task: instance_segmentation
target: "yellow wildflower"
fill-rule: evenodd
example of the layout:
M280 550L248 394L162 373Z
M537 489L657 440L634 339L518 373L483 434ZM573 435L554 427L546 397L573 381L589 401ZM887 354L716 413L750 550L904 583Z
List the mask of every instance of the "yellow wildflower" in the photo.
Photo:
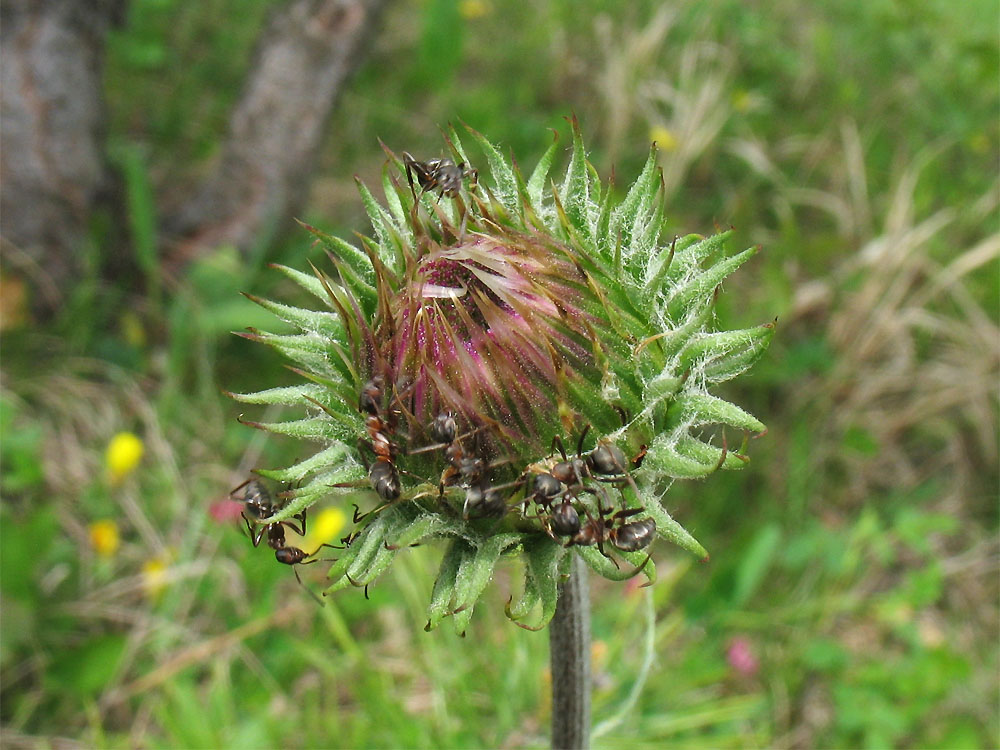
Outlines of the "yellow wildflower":
M677 138L671 130L665 126L661 125L650 127L649 135L650 139L656 143L658 148L664 152L669 152L674 150L678 147L678 142Z
M322 544L332 542L342 530L346 522L346 516L340 508L329 507L322 510L310 524L303 548L311 553L315 552Z
M147 341L146 333L141 318L132 310L127 310L121 314L120 323L121 331L125 340L132 346L136 348L145 348Z
M144 445L141 439L131 432L122 432L115 435L110 441L105 454L105 462L108 476L113 484L117 484L136 468L144 452Z
M733 108L737 113L744 114L750 110L754 102L751 93L744 89L737 89L732 94L731 100Z
M143 588L148 598L153 600L157 599L165 588L168 582L167 571L169 563L165 556L155 558L151 558L144 563L142 568L143 582Z
M112 557L120 546L120 540L118 527L114 520L104 519L90 523L89 529L90 543L100 557Z
M473 20L484 16L488 14L492 11L491 5L483 0L462 0L459 5L459 11L461 16L466 20Z

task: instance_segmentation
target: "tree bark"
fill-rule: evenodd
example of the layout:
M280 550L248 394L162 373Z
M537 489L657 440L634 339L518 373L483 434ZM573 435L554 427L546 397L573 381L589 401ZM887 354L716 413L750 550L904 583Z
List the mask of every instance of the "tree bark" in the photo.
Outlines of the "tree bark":
M87 237L87 222L100 197L114 194L113 177L104 158L105 115L101 88L105 38L111 26L122 21L128 0L5 0L0 8L0 223L0 243L5 271L13 271L32 282L34 312L43 315L57 311L81 269L80 250ZM293 0L277 11L259 39L242 97L234 108L216 167L189 199L163 217L161 261L173 269L223 242L245 250L272 237L301 208L332 110L347 78L358 68L385 0Z
M274 235L301 207L333 107L346 79L358 68L385 0L294 0L275 15L259 41L244 92L230 118L228 132L215 170L185 204L164 218L163 227L169 242L166 252L167 265L175 267L220 244L231 244L244 251Z
M0 242L6 270L12 270L33 282L32 304L36 312L43 315L57 309L80 268L79 251L86 234L88 217L108 175L103 157L104 113L101 85L105 38L111 26L122 21L125 0L4 0L0 16Z

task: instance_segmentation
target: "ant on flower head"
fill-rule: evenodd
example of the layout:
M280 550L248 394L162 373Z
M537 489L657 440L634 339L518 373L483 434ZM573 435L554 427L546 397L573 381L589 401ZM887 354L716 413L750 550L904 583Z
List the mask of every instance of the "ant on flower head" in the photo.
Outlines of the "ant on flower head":
M407 152L403 152L402 157L409 185L415 198L414 177L421 188L421 194L428 191L438 193L439 199L445 194L454 199L460 192L464 178L469 178L469 191L475 191L478 185L478 171L462 162L457 164L449 158L431 159L424 162L418 161Z
M284 507L284 502L275 502L271 493L259 479L250 479L236 487L229 493L231 497L243 489L242 501L244 506L241 515L246 525L252 544L256 549L266 535L268 546L275 551L275 557L278 562L291 566L297 580L313 597L322 607L322 602L302 581L295 566L313 563L319 561L315 556L322 547L338 548L334 545L322 543L313 553L306 553L303 549L286 545L285 527L304 537L306 533L306 509L289 519L267 523L268 519Z

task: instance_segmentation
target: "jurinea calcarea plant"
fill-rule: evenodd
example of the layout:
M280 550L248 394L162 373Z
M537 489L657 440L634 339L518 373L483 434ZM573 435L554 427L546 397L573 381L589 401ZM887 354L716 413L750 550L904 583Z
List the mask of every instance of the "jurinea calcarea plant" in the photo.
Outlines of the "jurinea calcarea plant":
M498 562L522 560L525 579L506 609L509 617L524 628L541 629L554 614L558 585L575 554L604 578L656 577L648 549L658 536L704 559L706 551L668 512L673 483L744 465L746 437L765 431L761 421L710 392L712 386L745 372L761 355L772 336L772 324L731 331L714 330L714 305L724 279L754 254L755 248L727 256L726 235L665 237L660 173L654 152L620 203L601 185L574 121L572 151L561 185L548 178L557 147L554 142L527 179L484 136L469 130L484 159L471 160L454 129L445 137L451 158L422 161L389 152L383 175L384 205L362 183L358 186L375 232L355 245L307 226L329 258L310 272L275 266L319 301L313 310L250 297L297 330L281 335L254 330L241 335L271 345L292 361L305 383L234 396L245 403L295 406L296 419L251 426L315 442L320 450L295 466L258 473L289 486L287 503L268 522L292 518L317 501L337 497L360 506L355 527L331 569L328 592L372 584L409 545L440 539L444 557L429 601L428 630L449 617L462 633Z

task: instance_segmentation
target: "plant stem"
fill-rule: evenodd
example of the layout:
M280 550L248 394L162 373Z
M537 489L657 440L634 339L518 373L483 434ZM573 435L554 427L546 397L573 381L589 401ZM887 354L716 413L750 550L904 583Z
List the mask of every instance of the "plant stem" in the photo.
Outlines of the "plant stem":
M550 664L552 680L552 732L551 747L555 750L586 750L589 746L590 724L590 690L591 686L590 663L590 608L586 569L581 558L574 554L569 578L559 586L559 596L555 614L549 626L550 638Z

